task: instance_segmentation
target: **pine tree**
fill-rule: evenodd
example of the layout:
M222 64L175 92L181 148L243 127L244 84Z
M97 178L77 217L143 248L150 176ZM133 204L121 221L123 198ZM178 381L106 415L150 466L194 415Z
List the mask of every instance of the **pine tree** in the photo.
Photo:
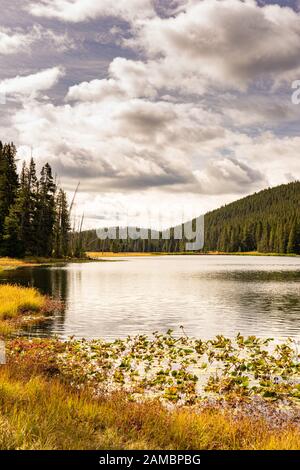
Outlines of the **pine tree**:
M55 199L56 189L57 189L53 179L52 170L48 163L41 169L41 177L39 183L36 221L37 219L37 254L40 256L51 256L53 249L53 235L56 216Z
M38 195L39 185L36 172L36 166L33 158L31 158L27 172L27 177L25 180L25 196L26 202L25 213L26 217L24 218L23 235L25 242L25 250L27 255L36 255L39 237L38 236L38 212L37 208L38 204Z
M64 257L68 256L69 252L69 239L71 226L70 225L70 221L69 212L66 194L62 189L60 189L57 196L56 201L56 216L54 230L54 254L57 258Z

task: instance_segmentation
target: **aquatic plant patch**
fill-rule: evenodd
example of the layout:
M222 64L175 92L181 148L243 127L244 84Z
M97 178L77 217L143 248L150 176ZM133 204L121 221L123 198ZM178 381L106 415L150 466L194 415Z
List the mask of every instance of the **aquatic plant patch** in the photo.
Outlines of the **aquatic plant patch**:
M31 362L43 371L50 370L78 389L90 388L96 396L121 391L126 393L130 400L138 401L157 398L166 404L187 405L195 405L207 400L217 399L230 401L238 399L246 401L256 397L269 402L279 402L285 405L296 405L300 398L300 370L299 355L295 344L290 339L278 344L273 339L260 339L254 336L246 337L239 335L233 340L220 335L212 340L203 341L185 336L175 337L170 329L166 334L154 333L152 338L142 335L115 340L111 342L100 340L87 341L71 339L65 342L54 340L30 340L16 339L8 343L8 354L10 361L20 364L27 364Z

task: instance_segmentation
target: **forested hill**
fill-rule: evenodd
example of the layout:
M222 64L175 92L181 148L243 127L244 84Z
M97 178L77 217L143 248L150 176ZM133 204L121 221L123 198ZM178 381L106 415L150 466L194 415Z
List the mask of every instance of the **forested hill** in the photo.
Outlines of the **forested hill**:
M273 188L264 190L215 210L205 215L205 251L238 252L245 252L254 251L276 253L300 253L300 182L294 182ZM165 251L172 252L184 251L186 241L172 240L127 240L123 241L117 240L98 241L95 230L84 233L84 247L89 251L144 251L161 252Z
M205 219L205 250L232 252L242 251L252 251L282 253L300 253L300 182L295 182L264 190L206 214Z

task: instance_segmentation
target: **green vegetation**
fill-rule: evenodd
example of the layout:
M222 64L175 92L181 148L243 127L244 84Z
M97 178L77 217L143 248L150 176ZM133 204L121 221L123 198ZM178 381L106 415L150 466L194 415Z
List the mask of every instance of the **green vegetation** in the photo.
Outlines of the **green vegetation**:
M20 176L17 174L16 161L16 147L12 144L3 145L0 141L0 252L2 256L19 257L27 256L62 257L69 255L69 234L70 230L69 211L66 196L63 190L58 188L54 181L50 164L45 164L41 170L40 178L37 177L35 163L32 158L27 167L24 162Z

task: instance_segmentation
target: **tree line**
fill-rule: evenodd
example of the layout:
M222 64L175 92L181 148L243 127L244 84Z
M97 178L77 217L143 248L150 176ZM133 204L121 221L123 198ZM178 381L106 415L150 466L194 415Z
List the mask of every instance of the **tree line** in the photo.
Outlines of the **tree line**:
M32 157L28 165L23 163L20 175L17 170L16 148L13 143L4 144L0 141L0 255L14 257L35 256L60 258L70 255L70 214L66 194L64 190L58 187L54 179L51 166L47 163L43 166L38 176L35 162Z
M291 253L300 254L300 182L293 182L288 184L278 186L274 188L270 188L224 206L205 215L205 243L203 251L238 252L246 252L255 251L263 253ZM141 252L184 252L186 240L175 240L172 228L170 240L164 240L161 232L158 240L99 240L95 231L88 231L83 234L84 238L83 245L87 251L111 251L122 252L126 251Z

